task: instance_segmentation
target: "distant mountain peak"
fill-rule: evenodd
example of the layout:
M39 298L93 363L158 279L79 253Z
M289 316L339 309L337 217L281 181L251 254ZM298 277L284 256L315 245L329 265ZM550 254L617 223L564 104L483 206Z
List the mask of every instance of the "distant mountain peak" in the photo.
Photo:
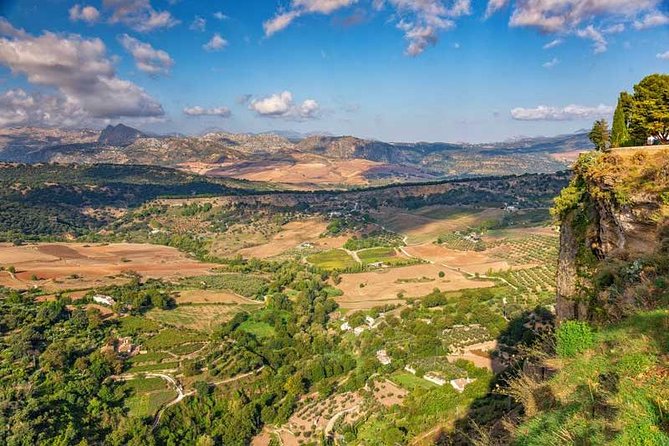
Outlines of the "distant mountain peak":
M115 126L109 125L101 131L98 141L99 144L117 146L127 146L133 143L139 138L146 137L144 133L134 128L125 125L120 123Z

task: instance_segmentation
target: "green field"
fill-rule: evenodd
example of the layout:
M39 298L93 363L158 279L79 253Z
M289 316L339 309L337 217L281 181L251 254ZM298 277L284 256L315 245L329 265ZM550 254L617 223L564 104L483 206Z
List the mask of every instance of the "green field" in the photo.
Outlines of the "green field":
M146 318L138 316L128 316L119 319L118 334L121 336L135 336L142 333L150 333L159 331L161 328L161 324Z
M160 362L165 359L173 357L167 353L161 352L149 352L149 353L138 355L133 357L128 360L129 363L135 365L152 362Z
M275 332L274 328L267 323L259 321L247 320L240 325L240 329L261 338L265 338L269 337L274 336Z
M268 284L268 280L260 275L233 273L225 273L216 275L192 277L183 280L180 284L183 288L189 288L215 290L227 290L245 297L251 298L263 293Z
M139 417L153 417L162 406L175 399L177 395L174 390L165 389L142 394L133 395L125 400L125 406L128 410L130 416Z
M418 389L432 389L439 386L424 379L407 372L398 372L390 376L391 380L402 387L410 391Z
M346 251L339 249L334 249L327 251L321 252L308 257L307 261L315 266L325 270L344 270L358 266L358 264Z
M374 263L381 262L388 265L393 265L393 264L410 262L411 259L398 255L394 248L384 247L380 247L376 248L373 248L362 250L357 253L360 259L365 266Z

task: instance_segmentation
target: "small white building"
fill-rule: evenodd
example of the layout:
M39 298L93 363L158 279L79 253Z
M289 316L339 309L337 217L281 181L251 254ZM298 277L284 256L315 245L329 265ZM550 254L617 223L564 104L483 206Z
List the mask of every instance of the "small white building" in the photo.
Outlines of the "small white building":
M348 322L345 322L341 324L340 329L343 331L350 331L351 329L351 328Z
M115 304L115 300L110 296L104 295L94 295L92 298L94 302L98 303L99 304L108 306L112 306Z
M405 365L404 370L414 375L416 374L416 369L412 367L409 365Z
M375 319L370 316L366 316L365 319L366 323L371 327L374 325L375 321Z
M361 326L354 328L353 333L354 331L355 336L359 336L362 332L366 330L366 327L362 326Z
M474 382L475 380L476 379L464 378L460 378L456 379L450 380L451 385L457 392L462 393L465 389L466 386Z
M381 349L376 352L376 356L379 362L383 365L388 365L392 363L392 358L389 357L385 349Z
M446 380L432 373L427 373L422 377L426 380L435 384L439 386L443 386L446 382Z

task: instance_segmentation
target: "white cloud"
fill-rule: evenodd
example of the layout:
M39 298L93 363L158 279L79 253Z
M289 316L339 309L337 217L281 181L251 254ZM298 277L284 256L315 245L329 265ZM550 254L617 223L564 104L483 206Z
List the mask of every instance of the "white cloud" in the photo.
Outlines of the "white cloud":
M579 37L593 41L593 45L594 53L597 54L607 51L608 43L601 32L595 29L593 25L590 25L585 28L577 30L575 34Z
M484 18L485 17L486 19L490 17L505 6L508 2L508 0L489 0L486 9Z
M151 75L168 74L174 62L167 52L154 49L150 44L142 42L137 39L132 37L127 34L119 35L119 41L124 48L133 56L136 66L139 70Z
M251 100L249 104L249 109L256 112L257 116L298 120L317 119L320 115L320 107L317 101L312 99L308 99L299 104L294 104L292 92L287 91L274 94L263 98Z
M550 69L554 67L560 63L558 62L560 62L558 58L554 58L550 61L546 62L543 64L542 65L543 68Z
M581 120L606 117L610 116L614 112L613 107L604 105L600 105L593 107L572 104L565 107L557 107L541 105L535 108L515 108L511 110L512 119L526 121L558 121Z
M281 10L271 19L264 22L263 27L266 37L269 37L276 33L285 29L296 19L302 15L315 13L328 15L338 10L355 4L359 0L292 0L290 7L286 10Z
M95 7L91 6L82 6L77 4L69 9L69 16L70 20L75 21L83 21L90 24L95 23L100 19L100 13Z
M158 11L153 8L149 0L103 0L103 5L107 8L112 10L111 23L123 23L137 31L144 32L151 31L155 29L172 27L179 23L168 11Z
M658 53L656 56L658 59L665 60L669 61L669 51L667 51L663 53Z
M219 33L215 33L212 37L207 43L203 45L203 48L208 51L218 51L224 49L228 45L228 41L221 37Z
M195 31L199 31L204 32L206 28L206 20L200 16L196 16L189 26L189 29Z
M556 47L560 45L564 42L562 38L557 38L547 43L543 46L543 49L551 49Z
M616 34L624 32L626 28L624 24L620 23L608 26L602 29L602 33L605 34Z
M48 32L36 37L15 28L5 18L0 18L0 64L7 66L16 75L24 75L31 84L48 86L57 88L66 102L76 104L92 118L147 117L164 116L163 107L141 88L133 83L117 77L112 61L107 57L105 44L99 38L85 39L78 35L63 36Z
M223 107L206 108L199 106L194 106L192 107L187 107L183 109L183 113L187 115L192 117L209 116L216 116L226 118L231 117L231 112L229 108Z
M215 18L219 20L224 20L228 18L225 14L220 11L217 11L212 14L214 18Z
M269 37L278 32L281 31L290 25L295 19L301 15L301 13L297 11L291 11L283 13L278 14L273 18L263 23L263 28L266 36Z
M516 0L514 10L510 22L510 26L521 26L536 27L546 32L553 32L568 31L576 27L585 21L601 16L618 17L622 19L632 19L642 13L653 11L662 0L586 0Z
M41 127L45 126L70 127L79 125L86 120L86 114L77 103L63 97L42 95L38 93L28 93L21 89L12 89L0 94L0 127L11 126L36 126Z
M669 24L669 16L666 15L659 11L656 10L649 13L644 16L639 20L635 21L633 25L635 29L640 30Z

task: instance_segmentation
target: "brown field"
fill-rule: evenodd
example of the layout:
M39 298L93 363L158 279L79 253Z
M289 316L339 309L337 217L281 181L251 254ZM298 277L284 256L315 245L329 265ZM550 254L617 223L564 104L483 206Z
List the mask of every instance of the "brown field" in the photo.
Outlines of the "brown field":
M506 261L491 256L491 251L476 252L474 251L460 251L446 248L442 246L429 243L420 245L408 246L404 250L411 255L433 262L438 266L459 270L464 273L475 273L484 274L491 269L495 271L508 269L512 266Z
M364 174L371 169L381 167L382 163L362 159L342 160L331 160L317 156L296 154L293 159L249 161L225 163L214 165L208 170L203 166L197 166L198 172L213 176L222 176L248 180L301 185L339 184L358 185L365 185L369 183Z
M318 236L325 231L327 226L327 222L320 218L289 222L282 227L280 232L276 234L266 243L260 245L242 249L237 252L244 257L249 258L253 257L260 258L267 258L276 256L295 248L302 243L307 242L311 243L316 247L324 249L339 248L345 243L348 237L327 237L321 238Z
M405 298L415 298L425 296L437 288L443 291L452 291L471 288L482 288L494 286L495 282L479 280L469 280L463 274L435 264L420 264L404 267L383 269L378 271L341 275L341 283L337 286L345 293L335 299L343 309L358 310L367 309L386 304L401 304L406 301L398 297L398 293L403 293ZM409 280L419 279L424 277L434 279L433 281L400 282ZM438 275L441 270L445 273L445 277L439 279ZM364 283L364 287L359 286Z
M0 265L7 267L11 265L16 268L15 278L6 272L0 275L0 285L18 289L22 289L39 286L48 292L69 289L81 290L114 283L125 283L128 279L122 274L133 270L146 278L158 278L173 280L183 277L207 274L216 265L201 263L188 258L174 248L145 244L113 244L47 243L19 247L7 244L0 244ZM34 274L39 280L32 280Z
M503 209L476 209L456 208L444 206L431 206L415 212L406 211L394 208L387 208L373 216L388 229L406 235L408 244L416 244L436 240L439 235L476 226L487 220L498 220L503 214Z
M408 391L387 379L383 379L385 380L374 382L373 387L373 394L375 399L382 405L386 407L391 407L394 405L401 405L408 392Z

